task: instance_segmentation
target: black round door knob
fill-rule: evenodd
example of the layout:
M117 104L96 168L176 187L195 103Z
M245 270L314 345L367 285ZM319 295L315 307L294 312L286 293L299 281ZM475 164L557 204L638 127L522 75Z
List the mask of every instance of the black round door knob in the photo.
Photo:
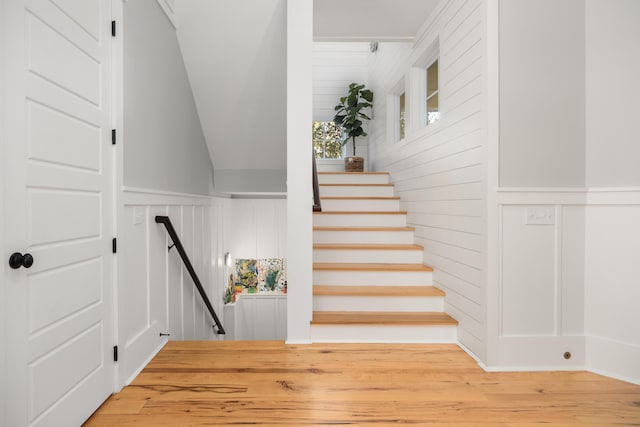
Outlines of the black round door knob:
M17 269L21 267L30 268L33 264L34 260L32 255L27 253L24 255L18 252L16 252L11 255L9 260L9 264L12 269Z

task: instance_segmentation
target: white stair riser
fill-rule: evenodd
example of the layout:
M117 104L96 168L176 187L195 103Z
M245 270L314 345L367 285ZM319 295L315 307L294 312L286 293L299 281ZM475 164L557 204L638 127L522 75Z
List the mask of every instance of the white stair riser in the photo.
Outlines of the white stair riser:
M338 343L342 342L361 343L455 343L457 336L457 330L456 326L418 326L354 325L311 325L311 342L333 342Z
M369 211L378 212L396 212L400 210L400 204L398 199L321 199L321 206L323 211L336 211L359 212L365 212Z
M413 231L313 231L313 239L314 243L329 244L410 244L414 243L414 238Z
M313 272L313 283L321 285L347 285L394 286L432 286L432 272L424 271L353 271L331 270L317 270Z
M313 254L313 258L314 262L327 263L379 263L402 264L420 264L423 260L423 252L420 250L359 250L323 249L314 249Z
M313 296L313 311L371 311L382 312L386 311L391 312L440 312L444 311L444 297L396 296L392 297L384 296L367 297L357 296L322 296Z
M323 197L394 197L394 188L391 186L320 186L320 196Z
M326 174L318 173L318 180L319 184L389 184L389 174L357 174L353 173L337 174Z
M406 214L317 214L313 216L313 225L316 226L336 227L343 226L347 227L352 226L372 226L395 227L402 227L406 226Z

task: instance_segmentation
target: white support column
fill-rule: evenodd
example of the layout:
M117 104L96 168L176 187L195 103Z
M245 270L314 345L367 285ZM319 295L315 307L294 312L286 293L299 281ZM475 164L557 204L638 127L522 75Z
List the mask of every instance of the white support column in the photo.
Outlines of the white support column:
M312 215L311 155L312 151L310 126L312 122L312 74L313 4L312 0L287 0L287 260L288 292L287 343L310 343L310 322L312 314Z

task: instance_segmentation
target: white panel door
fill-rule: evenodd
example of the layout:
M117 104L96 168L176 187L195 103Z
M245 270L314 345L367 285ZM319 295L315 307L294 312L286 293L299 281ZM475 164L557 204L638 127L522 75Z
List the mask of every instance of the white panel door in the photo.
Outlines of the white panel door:
M5 194L5 264L13 252L30 253L34 259L32 267L6 268L6 359L7 365L4 425L15 427L28 426L78 426L111 394L114 380L113 343L112 252L112 148L110 140L111 0L5 0L1 25L8 36L4 57L6 70Z

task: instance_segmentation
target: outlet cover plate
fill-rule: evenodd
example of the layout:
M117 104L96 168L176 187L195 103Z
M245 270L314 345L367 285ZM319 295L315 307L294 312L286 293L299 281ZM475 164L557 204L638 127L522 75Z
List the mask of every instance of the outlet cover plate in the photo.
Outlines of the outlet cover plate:
M144 222L145 212L144 208L142 207L134 207L133 212L133 224L136 225L142 224Z
M526 214L525 225L551 225L555 224L555 212L553 207L527 207L526 210Z

